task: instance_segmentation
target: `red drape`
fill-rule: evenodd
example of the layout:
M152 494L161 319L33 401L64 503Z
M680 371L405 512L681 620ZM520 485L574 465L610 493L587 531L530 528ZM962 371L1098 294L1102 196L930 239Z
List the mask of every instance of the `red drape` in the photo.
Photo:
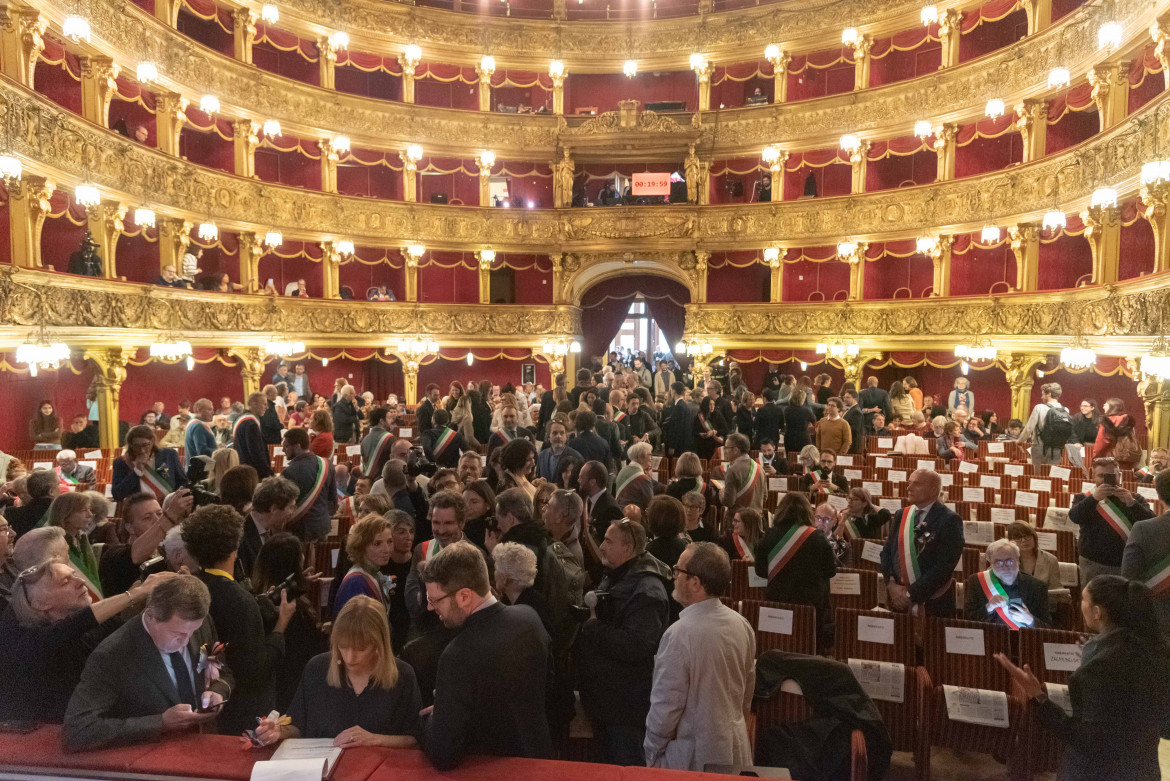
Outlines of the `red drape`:
M689 291L680 283L654 275L632 274L602 282L588 290L582 298L583 351L586 356L603 355L625 320L631 304L639 293L645 298L649 311L672 345L680 340L684 331L685 305L690 299Z

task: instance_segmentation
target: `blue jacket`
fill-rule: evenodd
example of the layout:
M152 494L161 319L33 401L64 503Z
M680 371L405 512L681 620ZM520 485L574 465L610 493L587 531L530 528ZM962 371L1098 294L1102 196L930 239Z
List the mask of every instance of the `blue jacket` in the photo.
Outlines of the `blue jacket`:
M947 609L945 603L949 603L949 613L954 611L953 595L949 591L935 599L935 595L952 580L955 568L962 556L964 537L962 519L940 502L936 502L923 520L919 521L920 530L915 532L919 547L918 558L921 574L908 589L911 602L925 604L928 615ZM907 507L894 514L889 526L889 534L881 554L881 570L886 580L901 583L898 564L899 531L901 519Z
M141 491L140 478L125 459L121 457L114 460L112 474L112 498L117 502ZM174 491L188 483L185 471L175 450L168 448L157 448L155 456L155 469L171 486Z
M187 426L184 445L184 457L186 465L189 466L193 457L200 455L211 456L217 447L215 435L211 431L208 425L197 419L193 419Z
M559 475L562 461L571 454L584 462L584 458L576 450L566 445L559 455L553 453L552 447L548 447L539 452L537 459L537 477L559 485Z

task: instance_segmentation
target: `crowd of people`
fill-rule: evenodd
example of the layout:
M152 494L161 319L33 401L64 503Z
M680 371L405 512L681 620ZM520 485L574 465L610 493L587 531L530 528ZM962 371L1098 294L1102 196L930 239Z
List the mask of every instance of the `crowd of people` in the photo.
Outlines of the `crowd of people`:
M157 403L127 433L109 483L118 519L74 449L57 450L53 468L27 472L6 456L0 553L0 720L62 721L66 748L82 750L149 739L198 726L248 736L259 746L294 737L334 738L336 745L421 746L438 769L455 768L470 753L546 758L565 753L578 702L593 732L597 761L688 769L753 763L746 718L756 687L754 627L718 599L729 592L733 561L748 561L771 601L815 607L817 651L828 654L836 640L829 579L852 562L854 539L885 539L879 561L889 610L1029 627L1051 625L1050 589L1060 589L1059 567L1029 523L1019 522L986 548L987 569L966 577L963 609L956 611L955 570L964 546L963 520L947 506L940 474L925 468L908 474L901 510L882 509L866 488L851 487L837 468L837 457L863 452L870 437L890 438L894 452L935 454L952 462L974 459L980 440L1020 442L1037 466L1086 457L1095 488L1078 497L1068 516L1080 529L1083 623L1095 634L1073 679L1073 713L1045 703L1040 713L1080 764L1108 777L1146 779L1170 708L1170 593L1170 516L1155 518L1145 498L1122 487L1121 472L1131 469L1170 505L1166 451L1143 452L1135 424L1118 398L1069 413L1052 382L1026 422L979 413L965 376L934 398L908 376L883 390L874 378L833 391L830 378L770 373L760 394L749 391L734 363L708 371L691 390L669 356L613 355L605 366L555 378L551 388L472 382L429 387L411 414L393 395L382 403L339 379L330 398L312 392L304 365L280 363L271 383L241 402L200 398L170 415ZM36 448L68 444L50 402L43 402L29 428ZM328 540L340 540L332 579L322 580L307 557ZM1000 660L1039 703L1048 695L1030 673ZM801 478L768 512L769 477ZM357 445L361 465L334 461L338 445ZM672 480L660 483L659 457L673 458Z

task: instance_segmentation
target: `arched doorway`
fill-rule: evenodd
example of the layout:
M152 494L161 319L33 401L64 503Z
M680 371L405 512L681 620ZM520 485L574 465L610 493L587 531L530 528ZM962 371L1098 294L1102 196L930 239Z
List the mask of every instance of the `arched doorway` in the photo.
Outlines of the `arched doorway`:
M685 325L685 306L690 300L690 292L686 286L672 279L645 273L620 275L603 280L586 289L581 297L583 344L583 355L590 357L603 356L627 317L632 303L639 298L645 301L648 314L662 330L672 348L683 336Z

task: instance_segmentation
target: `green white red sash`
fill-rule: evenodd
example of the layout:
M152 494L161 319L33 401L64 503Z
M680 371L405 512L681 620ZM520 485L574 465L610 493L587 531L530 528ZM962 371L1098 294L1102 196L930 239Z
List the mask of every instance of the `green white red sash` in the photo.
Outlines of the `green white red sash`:
M143 465L143 472L140 476L140 486L143 491L153 494L158 500L161 503L168 494L172 493L174 489L170 482L160 473L153 467L149 465Z
M646 480L650 479L643 473L634 473L625 482L616 486L615 497L620 497L623 491L640 479Z
M732 537L733 543L737 553L738 558L743 559L751 559L752 555L749 544L738 534L733 534Z
M456 432L449 427L445 427L437 439L433 449L433 455L436 460L442 455L455 438Z
M706 420L705 416L701 415L698 415L698 419L702 427L704 432L715 433L716 431L712 425ZM714 440L721 445L723 444L723 438L716 433ZM721 457L721 453L720 455L717 457Z
M320 496L323 490L329 470L327 462L322 457L314 455L317 465L317 472L312 485L307 492L303 491L289 522L297 521L304 515Z
M918 559L918 553L915 541L915 524L917 513L917 507L912 505L903 510L898 531L898 540L897 559L899 575L902 585L908 587L918 580L921 575L921 569Z
M243 424L247 421L253 421L259 429L260 424L258 418L250 414L245 414L238 418L233 427L232 434L233 441L237 439L239 430L242 424Z
M857 519L851 517L845 522L844 529L844 534L846 538L850 540L863 538L861 532L857 525Z
M430 562L442 548L442 546L437 539L432 539L421 543L421 560L424 562Z
M509 434L505 428L499 428L496 433L500 438L503 443L506 444L511 441L515 438L513 435Z
M1161 596L1170 590L1170 553L1168 553L1163 558L1154 565L1148 572L1145 578L1145 584L1152 591L1155 596Z
M1123 541L1128 540L1132 524L1126 515L1122 506L1111 497L1107 497L1102 501L1098 502L1097 511L1110 527L1120 536Z
M619 410L614 413L613 422L621 423L625 421L628 416L626 412Z
M67 491L73 491L80 481L76 478L72 476L64 474L58 466L56 470L59 480L63 489Z
M768 577L773 578L792 559L802 546L817 530L812 526L794 525L783 535L770 552L768 558Z
M995 608L995 612L1010 630L1018 630L1022 627L1011 619L1007 612L1009 598L1002 583L991 569L977 573L977 579L988 602L996 595L1001 596L1004 600L1003 604Z
M763 471L758 462L753 460L749 460L749 472L745 486L738 493L733 501L733 505L739 503L741 499L747 500L740 506L745 506L750 505L754 497L757 484L761 482L763 478Z
M363 474L367 476L372 476L372 469L381 460L384 450L387 454L391 445L395 437L388 432L383 431L371 451L370 457L368 461L363 458L362 467Z
M355 518L354 512L353 497L347 496L342 499L339 505L338 514L339 517Z

